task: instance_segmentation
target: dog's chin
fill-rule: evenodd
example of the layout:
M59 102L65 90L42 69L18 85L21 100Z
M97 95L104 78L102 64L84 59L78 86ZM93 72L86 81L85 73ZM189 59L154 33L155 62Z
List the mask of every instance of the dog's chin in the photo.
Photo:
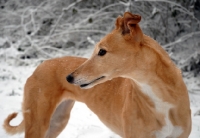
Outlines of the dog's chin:
M105 76L102 76L88 83L83 84L79 85L82 89L88 89L93 87L101 83L105 82Z

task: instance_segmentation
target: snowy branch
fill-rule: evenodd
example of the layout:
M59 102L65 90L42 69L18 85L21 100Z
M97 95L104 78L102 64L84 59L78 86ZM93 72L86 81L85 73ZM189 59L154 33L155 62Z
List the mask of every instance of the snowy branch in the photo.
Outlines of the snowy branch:
M184 41L190 38L195 36L196 35L200 35L200 31L196 32L193 32L185 35L181 37L175 41L162 46L164 47L165 48L166 48L176 44Z

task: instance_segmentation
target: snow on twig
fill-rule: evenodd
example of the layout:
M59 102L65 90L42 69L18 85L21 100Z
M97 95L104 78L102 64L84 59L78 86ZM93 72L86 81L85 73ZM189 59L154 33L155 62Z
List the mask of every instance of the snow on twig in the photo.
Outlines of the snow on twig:
M186 9L186 8L175 2L167 0L136 0L134 1L140 2L141 1L154 2L163 2L168 3L175 6L182 8L180 9L177 8L177 10L180 10L181 12L185 12L184 13L189 15L195 19L198 23L199 25L200 23L200 21L195 17L193 13Z
M193 32L185 35L176 40L176 41L163 45L163 48L166 48L176 44L184 41L196 35L200 35L200 31L196 32Z
M66 31L52 35L51 37L60 36L58 35L63 35L71 33L81 32L85 33L92 32L96 33L107 34L107 32L106 31L98 30L83 30L79 29L81 30L76 30Z
M78 3L82 1L83 0L79 0L71 4L66 8L63 8L61 15L59 16L55 24L55 25L51 30L48 36L49 36L45 42L45 44L48 42L55 30L63 16L66 10L67 11L68 10Z
M89 15L88 16L86 19L82 20L79 24L81 25L86 22L92 17L96 17L98 14L102 14L100 13L107 9L111 7L122 5L122 3L113 3L115 4L111 4L104 7L94 13L93 13Z

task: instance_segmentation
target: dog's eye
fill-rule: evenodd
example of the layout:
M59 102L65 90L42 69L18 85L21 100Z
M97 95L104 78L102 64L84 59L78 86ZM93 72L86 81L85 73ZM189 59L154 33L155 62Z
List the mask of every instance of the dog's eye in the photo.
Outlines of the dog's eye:
M102 49L100 49L98 53L99 56L103 56L108 52L106 50Z

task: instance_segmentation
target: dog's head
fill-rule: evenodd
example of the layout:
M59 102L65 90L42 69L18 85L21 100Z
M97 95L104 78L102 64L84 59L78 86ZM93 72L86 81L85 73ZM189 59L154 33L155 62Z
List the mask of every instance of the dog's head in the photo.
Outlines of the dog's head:
M67 76L67 81L73 84L78 85L83 88L89 88L106 81L116 77L120 77L127 76L133 69L132 67L137 65L135 60L138 55L138 52L140 48L140 44L143 39L143 34L138 24L141 20L141 16L133 14L126 12L122 17L118 17L115 24L115 29L96 44L94 51L90 59L89 59L74 71L74 72Z

